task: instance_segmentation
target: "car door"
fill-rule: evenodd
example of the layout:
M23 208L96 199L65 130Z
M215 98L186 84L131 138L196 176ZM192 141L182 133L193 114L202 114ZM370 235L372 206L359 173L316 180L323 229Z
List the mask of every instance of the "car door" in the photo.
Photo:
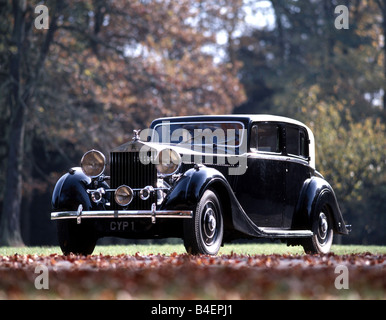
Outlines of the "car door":
M245 212L258 227L281 227L284 208L285 190L285 157L282 153L281 132L281 128L279 123L257 123L252 125L251 132L250 152L248 156L248 168L245 174L239 178L238 189L236 195Z
M283 228L291 228L293 216L298 202L301 190L306 179L310 178L311 172L308 161L309 153L308 147L309 141L306 130L298 126L287 124L284 129L284 151L286 155L285 176L286 185L285 188L285 207L283 217Z

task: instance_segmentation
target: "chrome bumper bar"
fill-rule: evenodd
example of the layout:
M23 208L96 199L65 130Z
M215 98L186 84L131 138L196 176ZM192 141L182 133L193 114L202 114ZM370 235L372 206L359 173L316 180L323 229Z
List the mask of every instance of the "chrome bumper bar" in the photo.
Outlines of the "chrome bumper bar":
M83 211L82 205L79 206L77 211L73 211L51 212L51 220L70 219L77 219L77 223L80 224L82 218L151 218L152 223L155 223L156 218L193 218L193 211L177 210L164 210L158 211L153 204L151 210L114 210L92 211Z

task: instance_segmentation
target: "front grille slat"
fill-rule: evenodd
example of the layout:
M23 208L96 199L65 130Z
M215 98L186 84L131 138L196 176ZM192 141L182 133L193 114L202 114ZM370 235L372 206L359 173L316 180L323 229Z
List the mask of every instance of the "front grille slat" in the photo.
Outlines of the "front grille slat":
M122 185L126 185L132 188L143 188L150 185L151 186L156 187L157 179L157 172L154 164L143 164L140 160L138 152L112 152L110 155L110 166L111 188L115 189ZM149 210L156 199L155 195L152 195L149 199L144 201L140 199L139 192L135 192L133 200L125 209L130 210ZM124 208L115 203L112 197L111 205L113 210L119 210Z

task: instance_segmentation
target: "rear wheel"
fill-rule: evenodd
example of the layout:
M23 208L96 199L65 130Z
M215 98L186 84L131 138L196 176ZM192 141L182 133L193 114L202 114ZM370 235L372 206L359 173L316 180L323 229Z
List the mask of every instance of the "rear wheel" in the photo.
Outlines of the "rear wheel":
M315 254L322 253L324 254L329 252L331 248L333 240L333 223L332 218L329 207L325 204L323 205L317 206L314 217L312 225L313 236L311 238L304 240L303 247L306 253Z
M216 194L211 190L206 190L198 203L192 219L186 219L184 222L184 244L188 253L195 254L203 254L216 255L218 252L222 243L223 237L223 219L221 205Z

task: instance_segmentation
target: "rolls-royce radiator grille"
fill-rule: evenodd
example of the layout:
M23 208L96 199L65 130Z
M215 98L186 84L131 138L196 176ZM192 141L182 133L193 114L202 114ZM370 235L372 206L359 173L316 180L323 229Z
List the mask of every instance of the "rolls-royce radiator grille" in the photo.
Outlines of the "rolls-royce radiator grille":
M112 152L110 155L110 164L111 188L116 188L122 185L126 185L133 189L136 188L143 188L147 186L151 186L156 187L157 179L157 172L154 164L143 164L140 160L138 152ZM149 210L152 203L156 202L156 198L154 194L147 200L141 200L139 196L139 192L134 192L134 197L131 203L128 205L127 210ZM112 209L116 210L123 209L114 200L112 196L111 203Z

